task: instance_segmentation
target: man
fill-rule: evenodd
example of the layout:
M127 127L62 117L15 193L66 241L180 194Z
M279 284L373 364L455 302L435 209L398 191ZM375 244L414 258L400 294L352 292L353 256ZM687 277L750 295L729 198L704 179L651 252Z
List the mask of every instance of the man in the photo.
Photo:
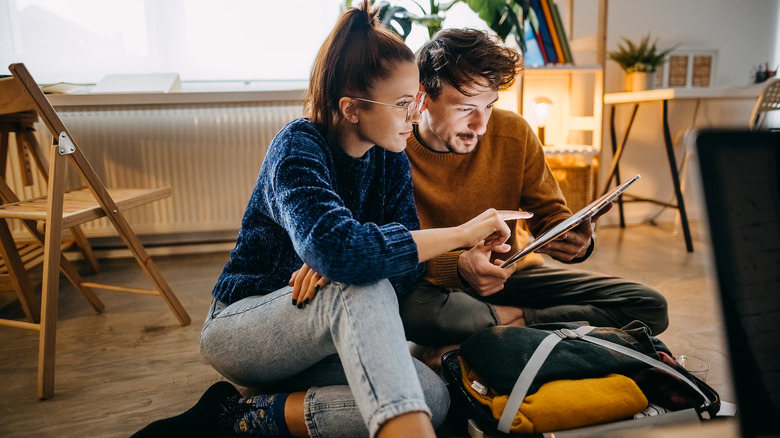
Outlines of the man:
M442 353L480 329L497 325L523 325L562 321L586 321L592 325L621 327L634 320L643 321L655 335L666 329L668 322L666 299L657 292L638 283L576 270L545 267L540 254L531 254L502 270L496 257L505 258L525 246L533 235L537 236L571 216L559 187L546 163L542 146L525 120L514 113L493 108L499 91L510 87L522 67L520 56L513 50L501 46L482 31L449 29L440 32L417 52L417 61L426 95L421 121L408 141L406 150L412 166L415 197L422 228L457 226L487 208L525 210L535 215L524 223L518 223L514 234L504 246L487 248L483 245L446 254L428 262L425 282L415 291L401 299L400 307L408 338L418 344L430 347L423 359L435 368ZM565 263L584 262L594 249L593 229L596 216L538 251Z

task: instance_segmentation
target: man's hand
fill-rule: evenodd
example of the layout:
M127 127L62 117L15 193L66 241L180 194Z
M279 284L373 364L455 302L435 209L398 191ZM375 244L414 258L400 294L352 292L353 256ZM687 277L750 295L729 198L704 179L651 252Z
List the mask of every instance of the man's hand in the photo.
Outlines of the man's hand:
M493 251L504 253L508 252L512 247L507 244L503 244L496 246L487 246L482 242L469 250L462 253L458 259L458 271L462 278L481 296L489 296L503 289L506 281L514 272L516 268L515 264L503 269L498 266L502 263L499 259L492 263L490 259Z
M597 214L590 219L582 223L565 234L560 238L549 243L535 252L547 254L559 261L566 263L585 256L590 245L596 221L613 207L611 202Z

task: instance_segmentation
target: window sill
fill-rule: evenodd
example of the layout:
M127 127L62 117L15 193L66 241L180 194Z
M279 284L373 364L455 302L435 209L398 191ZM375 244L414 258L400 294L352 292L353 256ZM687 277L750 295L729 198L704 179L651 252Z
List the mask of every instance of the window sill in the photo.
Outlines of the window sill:
M224 103L237 102L279 101L291 100L300 102L304 99L308 85L308 81L236 81L232 82L182 82L182 91L166 93L159 92L141 93L120 93L92 94L88 92L89 87L72 94L51 94L47 96L53 106L60 108L65 107L93 106L159 105Z

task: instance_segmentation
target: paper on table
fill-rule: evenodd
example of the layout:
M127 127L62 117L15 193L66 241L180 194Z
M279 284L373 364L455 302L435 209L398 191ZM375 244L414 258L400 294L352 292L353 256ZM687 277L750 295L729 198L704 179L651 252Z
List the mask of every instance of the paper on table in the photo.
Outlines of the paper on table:
M67 82L60 82L58 83L41 85L41 90L46 94L83 94L87 92L89 85L87 84L79 84Z
M88 92L93 93L164 93L181 91L181 82L179 74L175 73L153 73L151 74L108 74Z

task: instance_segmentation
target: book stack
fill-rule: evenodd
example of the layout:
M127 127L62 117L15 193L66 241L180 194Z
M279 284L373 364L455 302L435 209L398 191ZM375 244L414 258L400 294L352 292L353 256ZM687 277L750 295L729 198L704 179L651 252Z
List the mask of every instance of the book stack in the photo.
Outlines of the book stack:
M525 62L527 66L554 64L573 64L571 51L557 6L553 0L530 0L530 9L524 26L525 32L524 38L526 43Z

